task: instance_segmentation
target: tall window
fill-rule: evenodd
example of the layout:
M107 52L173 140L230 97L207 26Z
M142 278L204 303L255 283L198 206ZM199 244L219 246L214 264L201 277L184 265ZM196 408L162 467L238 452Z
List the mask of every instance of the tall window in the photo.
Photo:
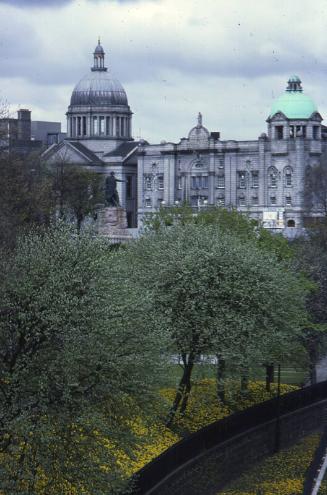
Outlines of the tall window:
M145 190L150 191L148 190L152 190L152 176L150 175L145 175L144 178L145 186Z
M254 188L258 188L259 186L259 172L257 171L253 171L251 172L252 178L252 187Z
M272 166L269 170L268 174L269 180L269 186L272 187L277 187L277 169L276 169L273 167Z
M93 135L97 135L98 133L98 120L97 116L93 116Z
M292 199L290 195L287 195L285 199L285 205L287 206L291 206L292 204Z
M86 120L86 116L83 116L82 121L82 125L83 129L82 130L84 137L87 133Z
M276 126L275 129L275 138L278 140L282 140L283 138L283 126Z
M151 198L145 198L145 206L151 208L152 206L152 202Z
M318 140L319 138L319 126L317 125L313 125L312 131L313 133L313 138L314 140Z
M285 176L285 186L287 187L291 187L292 185L292 169L289 167L287 167L284 172Z
M242 195L238 197L238 202L239 206L243 207L246 206L246 199L244 195Z
M158 188L159 190L163 190L164 188L164 177L163 175L159 175L158 178Z
M180 176L178 176L177 181L177 187L180 191L182 188L182 177Z
M271 197L270 195L270 204L271 206L275 206L277 203L276 196L272 195Z
M217 188L221 189L225 188L225 176L223 174L219 174L217 177Z
M99 133L100 135L104 135L105 133L105 120L104 116L100 116L99 119Z
M258 196L257 195L253 195L251 200L252 206L258 206L259 202Z
M246 188L246 173L245 171L241 171L239 172L238 173L238 187L241 188Z
M77 135L80 136L81 134L81 117L77 117Z

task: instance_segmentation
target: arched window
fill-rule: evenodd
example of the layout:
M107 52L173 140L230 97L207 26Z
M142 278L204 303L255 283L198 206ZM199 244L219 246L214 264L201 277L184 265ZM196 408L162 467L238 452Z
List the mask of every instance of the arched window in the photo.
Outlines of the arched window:
M287 222L287 227L289 227L294 228L295 226L295 221L293 219L289 219Z
M290 166L286 166L284 170L284 185L287 187L292 187L293 183L293 170Z
M276 168L274 167L270 167L268 170L268 183L270 187L277 187L278 172Z

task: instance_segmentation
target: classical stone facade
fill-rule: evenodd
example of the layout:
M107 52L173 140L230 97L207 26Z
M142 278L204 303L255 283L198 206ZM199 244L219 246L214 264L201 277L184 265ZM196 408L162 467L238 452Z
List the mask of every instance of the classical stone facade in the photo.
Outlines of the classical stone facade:
M52 147L45 153L45 158L51 162L63 156L67 160L93 169L107 177L113 170L120 181L118 188L121 204L127 211L128 227L140 227L145 215L162 207L190 203L195 211L206 207L217 206L237 209L262 222L265 227L275 229L291 229L302 227L304 214L303 197L304 178L307 170L321 162L327 150L327 129L321 125L322 119L312 99L303 92L300 79L296 76L290 78L285 92L275 100L267 121L267 133L262 133L258 139L252 141L222 140L219 132L209 132L203 124L202 115L198 115L196 124L179 143L150 144L143 140L137 142L133 140L131 124L132 114L125 91L120 82L110 76L105 66L104 51L99 42L94 52L94 63L90 73L79 82L73 91L67 113L68 137L63 143Z
M176 144L163 142L159 145L140 145L138 153L138 209L140 217L148 211L153 211L161 205L173 205L188 202L196 209L213 206L235 208L259 220L268 228L278 229L302 227L304 214L303 197L304 178L307 170L319 163L327 148L325 129L321 124L322 118L312 100L303 92L300 80L296 75L289 79L285 93L274 102L272 110L267 120L268 128L257 140L250 141L220 140L220 132L210 132L203 126L201 113L199 114L196 126L191 129L187 137Z

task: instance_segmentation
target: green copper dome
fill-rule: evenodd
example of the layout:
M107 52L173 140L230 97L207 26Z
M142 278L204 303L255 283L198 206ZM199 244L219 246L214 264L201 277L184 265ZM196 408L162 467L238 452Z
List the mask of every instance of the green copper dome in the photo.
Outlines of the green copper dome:
M301 79L297 76L291 76L288 82L288 85L285 93L275 100L272 106L270 117L273 117L277 112L281 112L289 119L309 119L313 113L318 111L316 105L310 97L304 94L301 85Z

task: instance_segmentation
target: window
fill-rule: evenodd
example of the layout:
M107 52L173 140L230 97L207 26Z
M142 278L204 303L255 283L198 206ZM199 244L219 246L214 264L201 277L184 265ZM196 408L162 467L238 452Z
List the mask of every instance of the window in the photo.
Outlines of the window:
M253 195L251 200L252 206L258 206L259 202L258 196L255 195L254 197Z
M158 188L159 190L163 190L164 188L164 177L163 175L159 175L158 178Z
M290 126L290 138L301 137L306 137L306 126L296 125L298 126Z
M145 175L144 179L145 183L145 190L152 190L152 176L150 175Z
M291 196L287 195L289 196L286 196L285 200L285 204L286 206L290 206L292 205L292 201Z
M319 138L319 126L317 125L313 125L312 131L313 135L313 139L316 140L320 139Z
M151 209L152 205L152 201L151 198L145 198L145 205L146 207L150 207Z
M116 130L115 134L117 138L119 136L120 126L120 117L116 117L115 122L116 127L115 132Z
M198 176L192 176L191 179L191 188L194 189L207 189L208 187L208 176L196 175Z
M110 118L108 115L106 118L106 135L111 135L110 126Z
M275 168L271 168L269 171L269 186L272 187L277 187L277 170Z
M252 187L254 188L258 188L259 186L259 172L257 171L252 171Z
M238 187L241 188L246 188L246 173L244 171L240 171L239 173L238 171Z
M224 160L225 159L221 158L220 157L218 167L220 170L223 169L224 169Z
M239 206L244 207L242 206L246 206L246 201L245 196L241 195L243 196L239 196L238 201Z
M121 119L121 124L120 135L123 136L125 135L124 130L124 120L125 120L122 116Z
M277 202L276 200L276 196L271 196L270 199L270 204L271 206L275 206Z
M81 134L81 117L77 117L77 135L80 136Z
M278 140L282 140L283 138L283 126L276 126L275 129L275 138Z
M182 188L182 177L180 176L178 176L177 183L177 187L180 191Z
M81 119L83 119L82 123L83 131L82 130L84 137L87 133L86 120L86 118L84 115L83 118Z
M291 187L292 185L292 173L290 169L287 169L285 172L285 184L287 187Z
M93 135L97 135L98 133L98 120L96 116L93 116Z
M99 119L99 133L100 135L104 135L105 133L105 120L104 116L100 116Z
M225 176L223 174L219 174L217 177L217 188L223 189L224 187L225 189Z
M294 228L295 226L295 221L292 219L291 219L287 221L287 227L291 227Z

